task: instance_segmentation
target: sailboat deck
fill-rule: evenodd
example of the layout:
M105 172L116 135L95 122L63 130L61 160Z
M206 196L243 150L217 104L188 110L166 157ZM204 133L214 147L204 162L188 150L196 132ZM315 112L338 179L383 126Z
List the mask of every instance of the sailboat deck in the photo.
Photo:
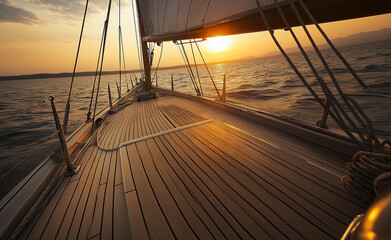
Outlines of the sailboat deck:
M80 163L81 169L76 175L63 179L48 203L23 231L19 238L44 239L122 239L170 239L211 238L246 239L339 239L355 215L365 212L365 204L345 191L339 179L343 169L344 156L298 140L293 141L291 136L189 100L169 96L150 101L132 104L110 116L98 136L97 143L88 148Z

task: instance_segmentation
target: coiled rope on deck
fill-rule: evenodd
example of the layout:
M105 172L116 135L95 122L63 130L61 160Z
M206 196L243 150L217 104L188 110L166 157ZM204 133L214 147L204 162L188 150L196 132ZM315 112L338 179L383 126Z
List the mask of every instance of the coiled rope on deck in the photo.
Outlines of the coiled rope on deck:
M370 152L360 151L353 156L353 161L346 164L346 175L341 178L342 181L346 188L366 202L372 201L376 194L380 193L385 187L391 183L391 154L376 153Z

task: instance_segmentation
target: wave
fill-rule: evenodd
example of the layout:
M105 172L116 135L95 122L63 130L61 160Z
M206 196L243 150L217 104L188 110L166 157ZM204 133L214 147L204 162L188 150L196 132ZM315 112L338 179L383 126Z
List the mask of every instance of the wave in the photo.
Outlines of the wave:
M245 89L256 88L257 86L250 84L243 84L238 87L236 88L239 89Z
M366 66L362 69L357 72L387 72L391 70L391 65L387 64L378 64L380 65L375 64L371 64Z
M345 68L333 68L331 69L332 73L337 74L347 73L349 71ZM326 69L324 67L323 69L318 72L322 73L328 73Z
M381 89L390 88L391 86L391 82L383 82L381 83L376 83L368 85L368 88L371 89Z
M377 56L383 57L390 56L391 56L391 53L378 53Z
M358 57L357 60L363 60L371 58L372 57L367 56L365 57Z
M377 94L372 93L372 95L371 93L369 97L368 94L350 94L349 96L360 99L371 98L378 98L385 99L389 99L391 98L385 95Z
M265 90L245 90L233 92L228 92L227 94L229 97L241 99L245 98L249 99L253 99L266 100L280 97L285 95L287 94L282 93L278 90L274 89L267 89Z

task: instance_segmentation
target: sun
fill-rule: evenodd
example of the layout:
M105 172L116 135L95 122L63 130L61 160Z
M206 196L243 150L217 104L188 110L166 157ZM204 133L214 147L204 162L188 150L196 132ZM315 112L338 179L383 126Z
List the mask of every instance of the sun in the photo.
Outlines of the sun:
M219 52L227 50L230 44L231 39L227 36L222 36L224 37L216 37L207 39L206 44L209 50L213 52Z

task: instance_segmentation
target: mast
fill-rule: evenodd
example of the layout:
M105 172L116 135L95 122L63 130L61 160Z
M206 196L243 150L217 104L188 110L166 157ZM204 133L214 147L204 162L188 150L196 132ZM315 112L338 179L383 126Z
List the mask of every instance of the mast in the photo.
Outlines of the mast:
M137 13L139 21L140 37L141 46L142 50L144 67L144 71L145 81L144 86L145 90L149 90L152 88L151 75L151 66L149 60L149 53L147 42L143 41L143 37L146 37L142 18L140 14L141 13L140 4L140 0L134 0L136 1Z

